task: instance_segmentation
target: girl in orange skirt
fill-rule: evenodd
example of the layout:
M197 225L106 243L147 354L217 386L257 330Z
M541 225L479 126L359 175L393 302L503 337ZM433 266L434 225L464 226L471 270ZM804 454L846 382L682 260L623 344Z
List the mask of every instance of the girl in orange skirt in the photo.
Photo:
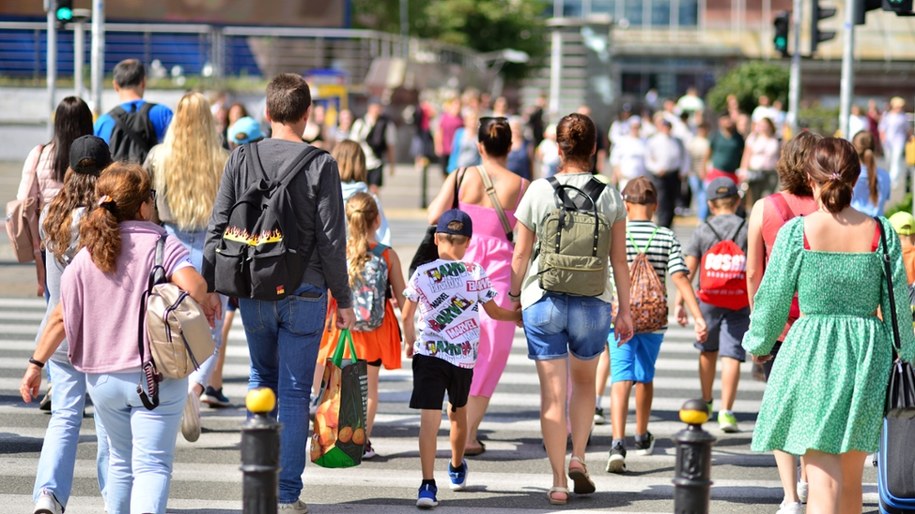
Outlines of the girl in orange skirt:
M401 365L401 335L397 317L387 291L392 292L399 305L404 304L403 292L405 285L399 258L393 249L378 244L374 236L382 221L376 204L372 196L366 193L356 193L346 202L346 215L348 228L347 251L349 279L353 295L357 325L351 330L358 357L368 362L368 387L366 421L366 441L363 459L370 459L375 456L370 439L377 409L378 397L379 372L382 365L387 369L399 369ZM335 346L340 334L334 322L336 303L332 297L329 303L328 321L319 352L314 384L320 385L326 358Z

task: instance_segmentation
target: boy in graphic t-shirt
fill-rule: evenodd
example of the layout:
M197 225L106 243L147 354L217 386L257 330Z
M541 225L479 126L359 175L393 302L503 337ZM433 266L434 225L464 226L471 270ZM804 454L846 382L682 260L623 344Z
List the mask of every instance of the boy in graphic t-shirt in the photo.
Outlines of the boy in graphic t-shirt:
M422 472L422 483L418 491L417 508L432 508L438 505L434 471L437 433L441 422L444 395L447 390L451 410L449 416L451 423L450 435L452 454L448 472L452 490L461 490L466 486L467 465L463 458L467 426L466 407L479 340L479 308L481 304L491 319L520 322L520 311L511 311L500 307L493 301L497 294L492 288L485 270L476 263L462 262L472 234L472 220L465 212L454 209L443 213L438 222L435 238L440 258L417 268L404 291L405 301L402 310L405 352L408 358L413 358L413 391L409 407L422 410L419 443ZM414 323L414 314L419 307L419 329L418 338Z

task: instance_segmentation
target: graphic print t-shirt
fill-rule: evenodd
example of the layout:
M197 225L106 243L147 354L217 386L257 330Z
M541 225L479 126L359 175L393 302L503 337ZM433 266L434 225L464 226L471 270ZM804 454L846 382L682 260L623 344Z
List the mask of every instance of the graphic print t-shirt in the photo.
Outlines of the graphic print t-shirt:
M480 332L479 317L480 305L489 302L497 296L484 269L477 264L438 259L417 269L407 285L403 296L417 304L419 315L417 340L414 344L414 354L436 357L461 368L472 369L476 360Z

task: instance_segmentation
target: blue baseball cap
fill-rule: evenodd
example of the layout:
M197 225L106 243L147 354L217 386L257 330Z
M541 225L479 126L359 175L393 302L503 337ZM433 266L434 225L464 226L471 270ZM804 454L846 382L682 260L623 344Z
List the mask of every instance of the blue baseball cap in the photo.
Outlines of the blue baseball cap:
M238 119L228 130L227 138L231 142L240 145L256 141L264 138L264 135L258 122L252 118L247 116Z
M440 233L464 236L470 238L473 232L472 224L472 220L467 213L458 209L451 209L441 215L437 223L436 233Z

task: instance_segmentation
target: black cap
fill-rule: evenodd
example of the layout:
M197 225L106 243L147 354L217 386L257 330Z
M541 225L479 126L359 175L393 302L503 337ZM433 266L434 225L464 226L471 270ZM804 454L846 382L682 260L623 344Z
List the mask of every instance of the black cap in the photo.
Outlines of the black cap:
M707 200L712 201L719 199L739 196L739 193L736 184L730 179L726 177L718 177L709 184L707 188Z
M98 174L112 163L112 159L109 148L106 142L102 139L93 135L86 135L80 137L73 141L70 148L69 157L70 166L76 173L91 174Z

